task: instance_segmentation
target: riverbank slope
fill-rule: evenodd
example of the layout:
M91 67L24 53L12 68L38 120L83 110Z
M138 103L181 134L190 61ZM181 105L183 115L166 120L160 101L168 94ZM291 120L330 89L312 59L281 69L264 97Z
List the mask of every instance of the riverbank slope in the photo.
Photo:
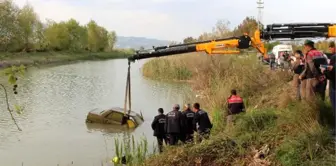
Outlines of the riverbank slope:
M71 62L81 61L86 60L104 60L109 59L126 58L132 54L132 52L127 50L113 50L115 51L107 52L71 52L67 51L53 52L37 52L25 53L27 52L19 53L0 53L0 66L1 68L5 68L14 65L20 65L33 66L37 65L56 64L65 64Z
M265 66L257 63L257 58L251 55L231 56L210 56L195 54L188 55L160 58L149 61L143 66L143 75L155 79L165 79L194 80L189 82L195 91L203 95L198 101L204 109L210 112L214 126L210 139L199 144L193 145L185 145L167 149L164 153L152 156L146 161L145 165L188 165L192 166L201 160L202 165L212 166L229 165L310 165L335 165L335 143L330 131L332 125L332 110L329 103L320 102L317 104L295 101L295 90L291 83L292 75L288 72L265 70ZM239 95L243 97L248 112L236 116L233 126L227 126L225 118L227 110L225 106L226 100L233 88L238 90Z

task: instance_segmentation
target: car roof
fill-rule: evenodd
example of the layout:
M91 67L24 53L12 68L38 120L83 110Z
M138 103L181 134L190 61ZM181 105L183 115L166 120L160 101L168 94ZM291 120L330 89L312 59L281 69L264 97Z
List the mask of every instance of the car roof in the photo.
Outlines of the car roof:
M98 114L105 114L107 112L112 112L110 111L121 113L123 114L124 112L124 108L118 107L113 107L108 109L104 109L96 108L91 111L92 112ZM129 115L133 117L134 116L138 116L136 112L132 111L131 110Z

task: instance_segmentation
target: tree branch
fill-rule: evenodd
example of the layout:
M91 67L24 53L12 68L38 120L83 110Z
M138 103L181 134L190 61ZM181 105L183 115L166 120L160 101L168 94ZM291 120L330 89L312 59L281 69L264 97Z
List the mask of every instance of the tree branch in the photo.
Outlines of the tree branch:
M14 117L13 113L11 112L14 112L10 109L8 96L7 91L4 85L2 84L0 84L0 85L3 89L5 93L5 97L6 101L7 109L10 114L12 119L17 127L19 131L23 131L22 130L18 125L15 118Z

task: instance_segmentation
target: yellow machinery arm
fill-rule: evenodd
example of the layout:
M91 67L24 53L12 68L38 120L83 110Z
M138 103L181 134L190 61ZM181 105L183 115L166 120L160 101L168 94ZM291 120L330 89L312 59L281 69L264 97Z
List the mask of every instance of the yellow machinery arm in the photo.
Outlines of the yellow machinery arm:
M246 34L238 38L233 38L225 39L217 41L216 40L204 43L198 44L196 44L196 50L197 52L204 51L208 54L238 54L240 53L239 49L245 49L251 47L253 47L257 49L260 53L265 54L266 54L266 51L263 43L260 38L260 31L256 30L255 33L254 37L251 37ZM238 48L233 50L232 49L232 48Z
M267 25L265 29L261 30L256 30L253 37L244 34L243 36L212 40L191 43L166 46L153 47L153 49L149 51L138 52L134 55L128 58L130 62L131 61L155 57L167 56L185 53L196 52L205 52L208 54L239 54L241 49L246 49L252 47L262 54L267 58L267 52L264 46L263 41L267 41L277 39L287 39L308 38L312 38L323 37L327 38L332 37L336 37L336 24L330 23L296 23L294 24L273 24Z

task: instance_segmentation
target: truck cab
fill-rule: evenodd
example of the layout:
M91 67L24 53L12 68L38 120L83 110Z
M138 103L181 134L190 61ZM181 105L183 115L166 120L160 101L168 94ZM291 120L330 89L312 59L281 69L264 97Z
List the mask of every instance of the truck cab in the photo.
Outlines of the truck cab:
M287 51L290 55L293 55L293 50L292 45L279 44L279 45L274 46L272 52L275 56L276 60L276 62L279 66L281 62L280 59L281 55L285 52Z

